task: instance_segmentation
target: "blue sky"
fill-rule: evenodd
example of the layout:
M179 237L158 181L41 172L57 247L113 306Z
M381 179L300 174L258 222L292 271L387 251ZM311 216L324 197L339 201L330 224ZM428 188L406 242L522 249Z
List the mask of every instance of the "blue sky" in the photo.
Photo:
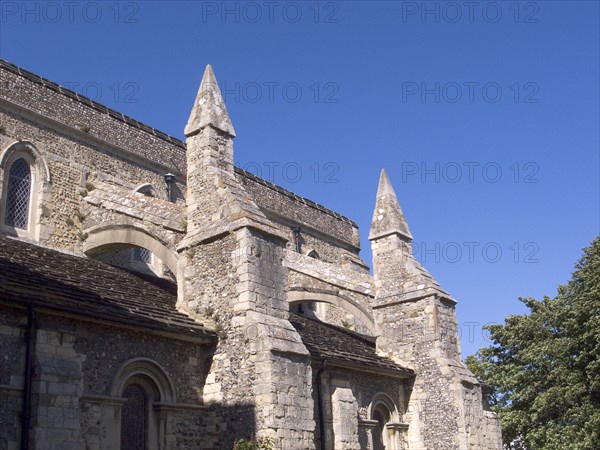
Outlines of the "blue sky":
M235 159L239 166L353 218L360 226L363 258L370 264L368 232L380 168L387 168L415 240L415 254L459 303L457 309L464 356L488 344L479 326L525 310L516 297L555 295L557 284L567 282L581 251L599 232L599 3L595 1L467 2L278 2L4 2L0 4L0 56L181 139L205 64L212 64L222 88L236 132Z

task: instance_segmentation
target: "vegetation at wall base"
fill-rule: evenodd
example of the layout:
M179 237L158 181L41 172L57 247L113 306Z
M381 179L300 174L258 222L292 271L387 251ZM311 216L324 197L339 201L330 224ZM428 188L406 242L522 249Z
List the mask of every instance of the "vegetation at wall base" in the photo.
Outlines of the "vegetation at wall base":
M234 445L233 450L274 450L274 442L272 438L268 437L260 437L262 438L246 440L248 439L237 439Z

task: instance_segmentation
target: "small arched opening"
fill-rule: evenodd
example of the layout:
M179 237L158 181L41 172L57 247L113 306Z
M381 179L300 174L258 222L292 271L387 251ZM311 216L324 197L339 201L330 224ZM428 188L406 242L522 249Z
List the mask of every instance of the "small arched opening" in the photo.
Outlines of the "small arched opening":
M50 188L50 173L45 160L41 154L31 142L25 141L18 141L7 147L0 155L0 187L2 200L0 204L0 228L8 234L39 240L40 228L40 221L42 214L42 200L44 192Z
M109 264L150 275L155 275L175 281L177 272L177 255L167 245L145 230L127 225L120 226L115 225L88 230L88 237L84 243L84 252L87 256L100 260Z
M145 183L138 186L134 189L134 192L137 192L149 197L158 197L158 192L151 183Z
M366 309L358 303L337 294L320 292L312 292L305 290L290 290L288 293L288 302L290 306L290 311L337 325L352 329L361 333L375 335L376 333L375 325L372 317ZM330 306L336 308L340 314L330 314ZM335 320L331 319L335 316Z
M372 420L376 422L373 432L373 450L383 450L391 448L390 445L390 439L389 434L387 431L387 425L390 421L390 411L382 404L378 404L372 414Z
M145 358L136 358L125 363L119 371L113 382L111 394L123 398L123 403L121 409L119 428L120 450L158 450L165 439L160 417L157 410L161 402L174 403L174 386L163 368L153 361Z
M310 250L307 254L308 257L315 259L320 259L320 257L317 251L315 250Z
M369 420L373 423L373 427L370 431L371 435L369 439L371 442L371 447L375 450L398 450L402 448L403 434L406 430L406 425L401 422L397 407L393 400L387 394L380 393L375 396L368 409Z

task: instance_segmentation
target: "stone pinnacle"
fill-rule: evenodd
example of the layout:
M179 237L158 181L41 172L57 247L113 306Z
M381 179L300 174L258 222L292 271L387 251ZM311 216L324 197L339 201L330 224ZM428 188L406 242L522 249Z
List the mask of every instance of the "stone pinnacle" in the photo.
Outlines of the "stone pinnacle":
M227 134L232 137L235 137L235 132L232 124L219 87L211 65L209 63L206 67L194 105L184 131L186 137L196 134L206 126L210 126Z
M395 233L400 235L409 240L413 239L391 183L385 170L386 169L382 169L380 177L376 199L376 204L373 216L370 230L369 239L374 239Z

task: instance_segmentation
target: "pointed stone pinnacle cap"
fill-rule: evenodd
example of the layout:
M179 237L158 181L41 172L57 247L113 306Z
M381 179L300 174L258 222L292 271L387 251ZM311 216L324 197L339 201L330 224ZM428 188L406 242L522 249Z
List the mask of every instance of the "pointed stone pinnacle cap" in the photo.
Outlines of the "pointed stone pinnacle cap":
M396 233L410 240L413 239L391 183L385 169L382 169L380 177L376 199L376 204L371 224L369 238L371 240L375 239Z
M219 87L210 63L205 69L198 93L184 132L186 136L194 135L207 126L210 126L230 135L231 137L235 137L235 132L232 124Z
M385 169L382 169L380 175L377 194L376 197L379 198L388 195L396 196L395 192Z

